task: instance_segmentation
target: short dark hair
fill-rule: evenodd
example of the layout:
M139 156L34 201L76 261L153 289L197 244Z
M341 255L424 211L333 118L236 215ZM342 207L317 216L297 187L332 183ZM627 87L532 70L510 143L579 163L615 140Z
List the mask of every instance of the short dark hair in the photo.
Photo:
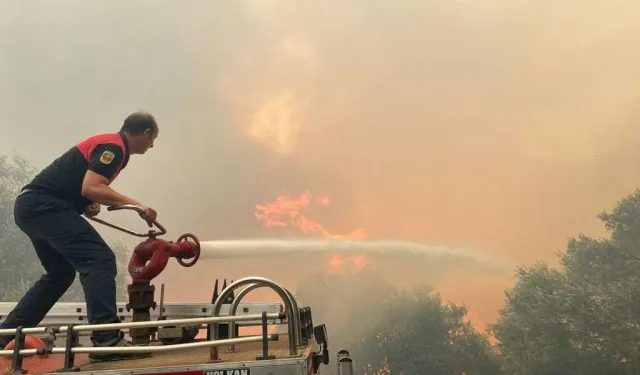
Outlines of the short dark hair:
M122 126L121 131L134 135L142 134L146 130L157 130L157 124L154 116L147 112L141 111L137 111L128 116L124 121Z

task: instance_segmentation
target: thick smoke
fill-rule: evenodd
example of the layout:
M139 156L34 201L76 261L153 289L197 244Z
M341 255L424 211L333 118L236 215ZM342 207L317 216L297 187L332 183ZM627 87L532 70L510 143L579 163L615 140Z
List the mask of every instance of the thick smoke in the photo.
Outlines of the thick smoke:
M284 192L296 193L307 189L332 197L331 209L315 212L313 217L338 233L362 227L371 238L391 238L465 249L512 264L553 259L569 237L581 232L603 234L602 226L594 216L639 185L640 150L636 147L640 74L636 49L640 35L640 3L625 1L568 0L546 1L337 1L297 2L269 0L241 1L60 1L49 3L24 0L0 3L0 146L6 151L17 148L42 167L82 137L98 132L116 130L127 113L144 107L156 115L162 130L155 149L144 157L135 157L114 186L156 208L171 237L191 231L204 240L262 237L276 234L260 227L253 215L255 205ZM325 257L287 263L277 259L207 261L187 271L173 265L160 280L168 282L167 297L207 300L210 277L238 278L252 274L272 277L292 287L312 271L327 266ZM437 279L450 298L467 300L472 309L495 313L508 279L444 262L438 272L402 272L411 260L385 259L385 267L399 284ZM126 213L106 213L112 220L143 229L144 225Z

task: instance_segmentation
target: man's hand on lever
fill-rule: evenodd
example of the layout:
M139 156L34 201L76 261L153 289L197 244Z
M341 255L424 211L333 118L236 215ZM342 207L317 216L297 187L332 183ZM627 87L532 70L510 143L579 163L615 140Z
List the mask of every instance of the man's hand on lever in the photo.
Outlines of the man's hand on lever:
M157 212L153 209L149 207L143 205L139 205L139 207L143 209L145 213L141 213L140 216L148 222L149 227L153 227L153 222L156 220L157 216Z
M96 202L94 202L89 205L89 207L88 205L84 212L87 217L93 217L100 213L100 208L101 210L100 204Z

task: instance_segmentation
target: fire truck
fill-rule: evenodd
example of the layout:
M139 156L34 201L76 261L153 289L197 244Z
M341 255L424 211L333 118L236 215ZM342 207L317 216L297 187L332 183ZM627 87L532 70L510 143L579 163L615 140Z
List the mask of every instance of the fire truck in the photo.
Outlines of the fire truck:
M184 267L192 267L200 257L200 243L194 234L183 234L175 242L159 239L167 231L157 222L152 223L158 230L151 229L146 233L135 232L95 217L92 220L132 235L147 238L135 247L128 268L132 281L127 287L129 301L117 304L120 323L102 324L88 324L85 303L57 303L37 327L18 327L14 329L0 329L0 335L11 335L15 337L0 353L0 372L6 374L65 374L71 372L78 374L107 375L125 374L166 375L302 375L321 374L322 366L330 363L327 330L324 324L314 325L310 307L300 306L290 291L273 280L254 276L223 283L221 291L217 279L210 303L164 303L164 284L161 285L159 304L155 302L155 286L151 281L163 271L171 257ZM122 329L134 346L118 347L93 347L88 338L92 331ZM129 352L146 353L143 358L106 362L91 362L87 355L92 352L109 353ZM246 295L257 288L269 288L277 294L281 301L270 303L247 303L242 301ZM337 357L339 375L354 375L353 363L347 350L340 350ZM14 308L15 302L0 303L0 321ZM138 206L109 206L108 211L127 209L143 213ZM240 327L254 330L252 334L241 334Z

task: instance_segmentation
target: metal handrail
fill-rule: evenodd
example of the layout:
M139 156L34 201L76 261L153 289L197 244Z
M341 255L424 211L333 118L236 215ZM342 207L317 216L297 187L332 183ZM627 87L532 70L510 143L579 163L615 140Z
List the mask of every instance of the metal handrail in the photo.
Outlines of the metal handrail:
M217 350L218 346L258 342L262 342L263 348L263 353L268 353L268 341L278 341L278 334L267 334L267 319L282 319L286 316L283 312L269 314L265 311L261 314L234 316L217 316L202 318L165 320L161 321L146 321L91 325L70 325L66 327L42 327L26 328L20 327L13 329L0 330L0 334L15 334L15 347L11 350L0 350L0 356L12 356L12 372L21 373L24 356L33 355L65 354L64 365L65 370L71 370L74 366L74 354L79 353L150 353L208 347ZM77 347L80 332L101 330L146 327L157 327L169 325L178 326L192 326L198 324L215 324L227 322L258 319L262 321L263 335L218 340L209 338L205 341L181 344L154 346L126 346L104 347ZM29 333L61 333L66 332L67 340L64 348L47 347L36 349L24 349L25 335Z
M286 310L291 316L287 321L289 334L289 343L290 355L297 355L297 336L296 332L300 329L300 324L299 317L297 313L297 304L295 299L290 298L290 294L286 292L284 288L272 280L260 277L249 277L237 280L230 284L223 290L218 298L215 302L213 308L213 315L214 317L219 315L223 302L238 288L245 285L257 283L261 283L270 288L277 293L284 302ZM209 338L217 339L218 335L218 327L217 323L212 323L210 331L213 336ZM218 352L216 347L211 347L210 359L214 360L218 358Z
M266 287L265 284L259 283L255 283L251 284L244 289L233 299L229 313L229 315L235 315L230 312L233 311L237 311L238 305L239 305L239 301L243 298L249 293L254 290L262 287ZM235 323L230 321L228 330L229 334L229 338L235 338ZM228 350L235 350L235 345L231 345Z
M239 338L216 340L171 345L115 347L75 347L71 349L71 353L75 354L80 353L147 353L190 349L207 347L222 346L233 344L238 344L260 342L264 339L262 335L257 335ZM20 356L33 355L60 354L66 354L66 348L50 348L46 349L23 349L19 351ZM0 356L9 356L14 354L14 350L0 350ZM278 334L269 334L266 338L270 341L278 341Z
M252 315L226 316L218 316L198 318L180 319L156 321L144 321L121 323L98 324L88 325L77 325L72 328L73 332L108 330L131 328L135 328L158 327L170 325L177 326L186 326L198 324L202 324L223 323L235 321L240 321L261 320L262 314L250 314ZM34 327L32 328L26 328L22 329L22 333L27 334L46 333L48 327ZM0 335L11 335L17 333L17 329L0 329ZM285 314L279 313L266 314L268 319L283 319ZM62 333L67 331L69 327L59 327L55 331Z
M231 304L229 315L235 315L241 301L247 294L256 289L269 286L262 282L258 282L248 286L239 293L234 299ZM297 302L289 290L283 287L284 292L288 295L289 299L293 302L294 311L298 312L299 310ZM235 323L230 321L229 326L229 338L235 338ZM302 331L303 330L299 329L295 332L296 336L296 341L299 346L302 342ZM301 324L298 313L294 316L298 317L298 325L301 329ZM232 347L229 349L233 349L233 345ZM292 334L291 332L288 334Z
M268 287L277 292L284 301L287 312L295 312L299 311L297 302L291 293L287 289L271 280L260 277L249 277L237 281L231 285L241 282L243 283L235 285L233 289L249 283L250 281L254 281L257 286L255 287ZM292 314L289 320L292 323L289 327L289 335L294 337L295 341L292 345L292 347L297 347L301 341L301 326L299 314ZM255 288L250 286L244 289L248 289L242 297ZM214 314L219 312L219 308L216 312L215 304L213 308ZM287 306L287 299L291 306ZM228 288L232 288L230 284ZM294 350L291 354L295 354ZM237 300L239 296L235 300Z

